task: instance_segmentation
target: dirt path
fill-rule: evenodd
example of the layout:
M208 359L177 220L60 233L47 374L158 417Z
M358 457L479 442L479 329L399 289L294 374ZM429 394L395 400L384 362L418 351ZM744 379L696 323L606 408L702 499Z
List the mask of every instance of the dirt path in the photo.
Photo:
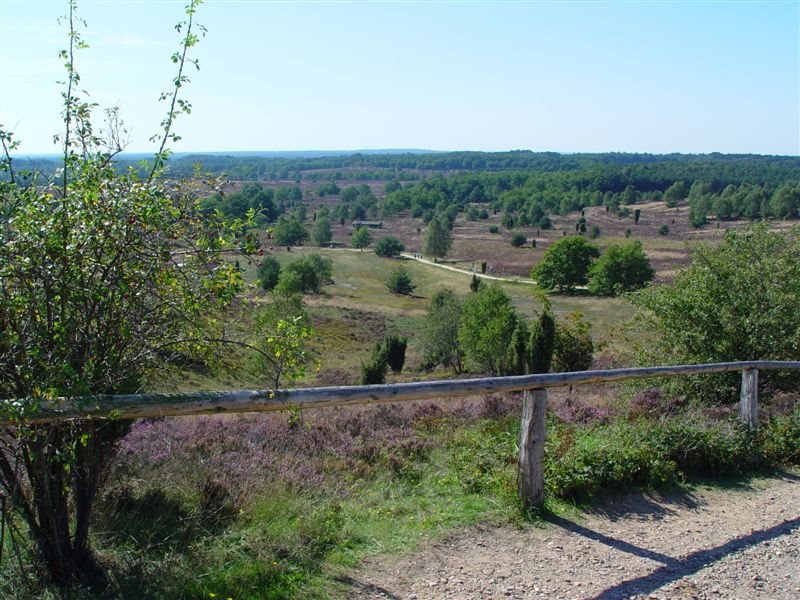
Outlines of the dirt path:
M439 268L464 274L470 276L474 274L480 278L484 279L514 283L518 283L536 286L536 282L531 279L526 279L515 277L494 276L494 275L476 272L474 273L469 270L455 267L445 264L432 261L412 254L403 253L400 255L407 259L412 260Z
M398 599L605 599L637 598L646 599L800 599L800 471L794 471L777 478L757 480L735 489L700 489L688 495L659 496L632 494L614 500L579 520L555 519L541 528L481 527L467 529L444 541L429 544L413 555L401 557L379 557L369 560L354 577L353 600L381 598Z

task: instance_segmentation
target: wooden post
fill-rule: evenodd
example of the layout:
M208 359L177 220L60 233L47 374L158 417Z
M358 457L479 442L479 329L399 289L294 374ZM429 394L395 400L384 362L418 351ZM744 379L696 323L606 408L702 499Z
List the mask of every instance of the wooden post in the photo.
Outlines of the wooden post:
M522 416L519 445L518 468L518 493L525 507L530 508L540 507L544 499L544 478L543 471L545 434L545 416L547 400L547 389L524 390L522 410Z
M740 395L740 420L745 427L750 430L755 430L758 426L758 409L757 405L758 393L758 369L753 368L751 369L746 369L742 371L742 379Z

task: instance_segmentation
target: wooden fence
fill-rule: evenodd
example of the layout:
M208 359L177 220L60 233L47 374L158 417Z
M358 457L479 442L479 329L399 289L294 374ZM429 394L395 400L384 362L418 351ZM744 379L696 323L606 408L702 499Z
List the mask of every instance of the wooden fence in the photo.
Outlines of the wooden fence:
M800 369L800 361L749 361L687 365L604 370L471 379L446 380L362 386L347 386L270 390L251 390L162 394L109 395L41 402L25 421L29 423L44 423L77 418L121 418L128 419L199 415L278 411L291 407L310 408L454 398L487 393L523 391L522 422L519 448L519 492L523 501L530 506L541 504L543 497L543 466L547 388L563 386L647 378L741 371L740 418L745 427L755 429L758 425L758 370L763 369ZM13 425L14 421L0 420L0 425ZM16 401L0 401L7 405Z

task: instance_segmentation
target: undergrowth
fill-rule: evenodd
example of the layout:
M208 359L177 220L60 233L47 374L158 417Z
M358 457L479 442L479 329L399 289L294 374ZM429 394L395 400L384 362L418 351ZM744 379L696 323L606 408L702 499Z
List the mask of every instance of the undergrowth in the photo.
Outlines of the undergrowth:
M533 517L523 512L516 498L516 463L519 428L519 398L494 396L453 406L424 403L333 410L302 414L196 418L138 422L122 445L115 472L100 505L94 527L95 546L110 577L104 589L72 590L68 598L236 599L341 598L348 592L347 573L369 554L409 550L426 537L436 537L455 527L489 521L522 524ZM728 412L691 409L647 411L652 399L645 398L624 411L590 411L572 401L549 412L545 463L546 511L563 514L571 505L591 503L607 491L643 487L669 487L697 477L736 476L800 462L800 407L794 400L766 417L755 435L741 429ZM0 572L0 596L23 598L65 597L37 584L36 566L26 548L14 552L6 540Z

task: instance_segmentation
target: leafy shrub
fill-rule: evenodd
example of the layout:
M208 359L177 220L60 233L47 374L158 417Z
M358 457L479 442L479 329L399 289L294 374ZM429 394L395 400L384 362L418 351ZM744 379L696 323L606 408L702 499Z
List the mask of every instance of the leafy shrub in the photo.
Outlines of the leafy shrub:
M329 284L332 280L332 267L333 263L331 259L323 257L318 254L309 254L294 261L285 267L283 272L279 281L288 274L296 275L299 282L299 291L307 293L318 293L323 285Z
M274 236L276 244L283 246L290 246L301 245L307 240L309 236L308 232L297 218L293 216L282 215L276 224L274 230Z
M263 259L260 264L257 271L257 279L259 284L265 291L269 291L275 288L278 283L281 270L280 262L272 256L266 255Z
M522 247L527 241L526 237L523 233L517 232L512 235L511 240L511 245L515 247Z
M371 244L373 240L372 236L369 230L366 226L359 226L353 234L351 240L352 247L362 250Z
M498 234L499 232L499 227L495 225L491 225L490 227L489 225L489 232L492 234Z
M466 298L461 308L461 320L458 331L458 344L470 363L476 370L493 375L503 372L506 365L507 351L510 346L513 333L520 318L510 299L498 284L494 283L481 288Z
M655 486L672 484L693 476L716 477L742 474L760 468L771 468L800 462L800 410L791 415L774 416L754 434L743 429L735 419L709 421L694 412L656 421L645 419L629 422L619 419L608 424L584 427L556 423L551 426L546 446L545 469L545 483L551 494L567 498L589 498L609 489L626 489L634 485Z
M668 235L670 231L669 227L665 224L661 224L658 229L658 234L664 236Z
M438 291L432 296L421 334L421 343L423 355L423 368L432 368L440 364L451 367L456 373L460 373L462 369L462 354L458 339L458 334L461 316L461 302L452 290L444 289Z
M602 295L614 295L635 290L643 287L653 279L655 272L651 266L649 259L642 249L641 241L636 241L610 245L589 270L590 281L588 287L592 293Z
M538 285L546 290L556 288L560 291L572 290L577 286L587 283L590 265L600 254L599 249L584 238L579 236L572 236L561 239L547 249L541 260L531 271L531 278L535 279Z
M394 237L385 237L380 239L376 242L374 250L376 255L383 257L387 257L391 258L399 256L405 249L404 244L398 239Z
M649 343L642 346L639 361L644 364L680 364L771 359L778 360L800 360L800 312L797 301L800 296L800 231L796 228L789 232L770 231L764 223L746 229L728 232L719 245L703 244L694 251L690 266L678 273L671 285L651 286L632 297L640 309L640 324L651 333ZM736 400L740 374L730 373L671 379L662 384L671 395L682 395L699 402L708 403ZM797 382L797 374L765 371L761 381L769 386L786 386Z
M555 330L555 337L553 357L553 370L560 372L567 372L587 370L591 366L595 347L590 332L590 324L581 313L575 312L562 317L558 320Z

